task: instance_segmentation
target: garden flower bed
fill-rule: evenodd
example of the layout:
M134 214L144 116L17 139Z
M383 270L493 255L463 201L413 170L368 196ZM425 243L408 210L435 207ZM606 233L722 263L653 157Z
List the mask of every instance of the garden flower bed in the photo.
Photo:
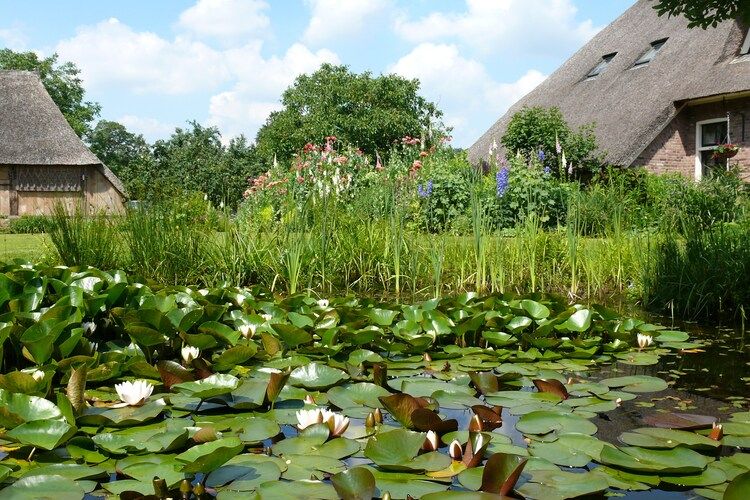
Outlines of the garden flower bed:
M721 423L706 415L655 413L611 442L597 435L600 427L626 405L669 388L666 380L648 375L601 377L602 365L649 366L669 352L701 348L687 334L617 314L601 306L571 305L551 297L468 294L407 305L350 297L323 299L307 295L277 296L258 288L217 288L163 287L139 282L121 272L14 264L2 267L0 277L0 429L0 498L68 498L154 495L158 498L373 498L481 498L509 495L546 499L659 488L692 489L709 498L740 498L750 479L750 455L736 450L750 447L750 412L737 412Z

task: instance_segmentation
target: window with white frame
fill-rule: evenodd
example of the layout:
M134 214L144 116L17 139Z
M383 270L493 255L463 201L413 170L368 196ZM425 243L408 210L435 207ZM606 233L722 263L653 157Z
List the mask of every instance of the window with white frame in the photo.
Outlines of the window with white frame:
M666 43L668 38L657 40L651 43L649 48L637 59L633 66L634 67L638 67L643 66L651 62Z
M594 78L602 73L609 64L615 57L618 53L612 53L603 56L596 66L587 74L586 78L590 79Z
M749 28L745 37L745 39L740 51L740 55L746 55L750 54L750 28Z
M716 147L729 142L729 121L726 117L696 122L696 143L695 176L696 180L701 180L705 175L714 170L726 168L727 161L715 158L714 151Z

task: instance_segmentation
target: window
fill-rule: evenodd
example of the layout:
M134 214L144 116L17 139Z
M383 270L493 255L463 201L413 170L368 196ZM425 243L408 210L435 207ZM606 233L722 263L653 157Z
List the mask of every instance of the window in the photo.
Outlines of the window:
M740 51L740 55L746 55L750 54L750 28L749 28L747 33L743 44Z
M668 39L666 38L652 42L648 50L641 55L638 60L634 63L634 67L645 65L651 62L655 57L662 47L664 46Z
M617 53L611 53L603 56L601 61L586 75L586 78L593 78L597 76L602 73L611 61L613 60Z
M713 157L713 151L716 146L729 142L729 126L728 118L720 118L716 119L699 121L696 126L696 147L695 170L695 179L700 180L708 173L713 170L720 169L725 169L727 164L727 160L718 160Z

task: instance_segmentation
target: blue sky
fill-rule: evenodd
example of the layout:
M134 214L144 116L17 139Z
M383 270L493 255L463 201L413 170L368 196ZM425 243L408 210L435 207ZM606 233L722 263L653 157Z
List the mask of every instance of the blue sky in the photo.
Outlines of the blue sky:
M445 110L445 121L454 127L454 145L466 148L517 99L533 88L598 31L631 6L635 0L223 0L34 1L0 0L0 46L20 50L33 50L45 55L57 52L63 60L74 61L82 70L88 98L102 104L102 118L117 120L151 140L168 136L173 129L192 119L218 127L226 138L243 133L252 139L270 111L278 109L280 94L298 74L312 72L323 62L343 63L358 72L395 73L422 81L422 93Z

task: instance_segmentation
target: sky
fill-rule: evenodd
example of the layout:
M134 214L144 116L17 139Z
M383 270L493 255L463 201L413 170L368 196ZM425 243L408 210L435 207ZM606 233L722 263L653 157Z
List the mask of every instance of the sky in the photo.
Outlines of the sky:
M535 87L594 35L633 4L634 0L137 0L120 1L82 0L0 0L0 47L35 51L42 55L59 54L61 60L74 62L81 70L87 99L101 103L101 118L117 121L151 141L169 136L176 127L184 127L189 119L220 128L224 141L243 133L252 140L270 112L281 108L280 96L299 74L313 72L324 62L344 64L357 72L369 71L376 75L392 73L421 80L421 94L442 108L446 125L453 126L454 147L468 147L517 100Z

